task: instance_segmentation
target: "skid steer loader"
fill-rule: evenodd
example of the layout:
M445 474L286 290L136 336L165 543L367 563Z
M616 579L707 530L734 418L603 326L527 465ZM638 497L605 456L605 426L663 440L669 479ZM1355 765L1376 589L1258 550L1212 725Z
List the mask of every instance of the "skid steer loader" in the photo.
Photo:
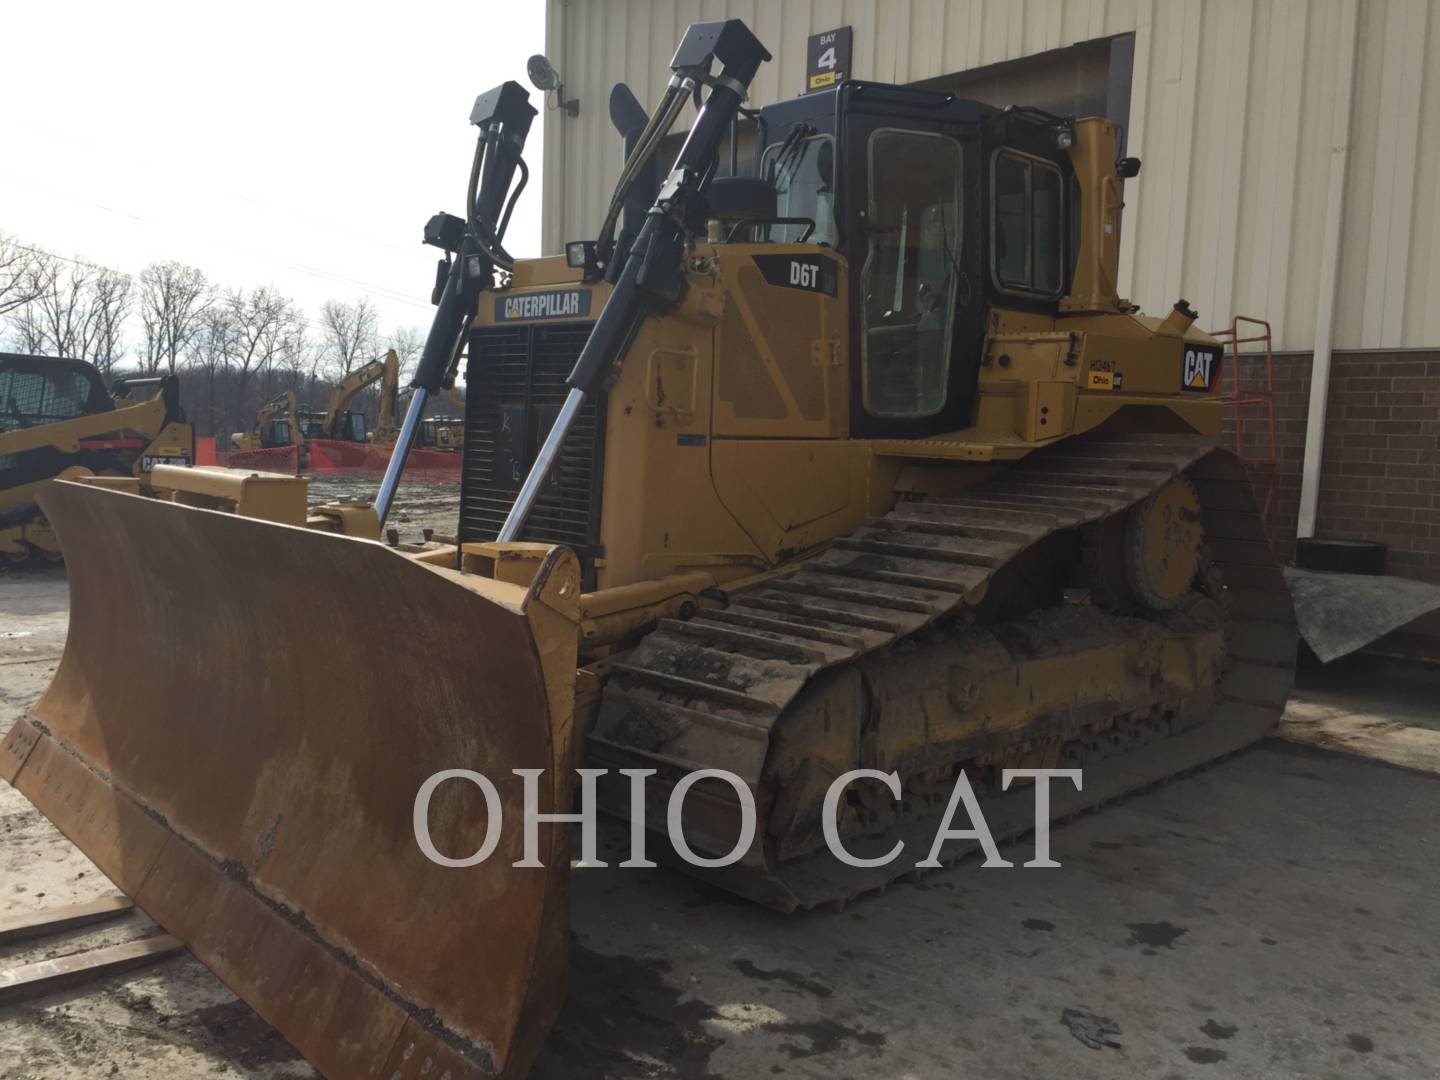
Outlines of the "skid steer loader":
M1204 763L1256 740L1276 721L1292 682L1293 612L1238 461L1218 446L1220 350L1182 299L1163 319L1144 316L1115 292L1123 182L1139 164L1117 156L1115 126L857 80L753 111L742 104L767 51L739 20L690 26L655 113L637 118L624 91L611 102L629 153L598 238L567 245L566 257L514 262L502 244L534 108L514 82L476 100L479 139L463 217L435 216L424 237L441 250L434 320L374 513L384 522L429 398L452 385L463 351L468 389L457 543L410 555L348 537L65 482L41 498L75 562L70 640L51 689L4 743L0 771L328 1076L523 1076L566 994L568 835L574 765L598 767L600 805L631 818L633 769L652 792L632 825L666 853L665 798L696 769L726 770L741 787L702 779L683 806L683 844L718 865L690 871L779 910L841 904L910 871L913 860L854 868L829 857L821 823L833 779L861 767L897 777L906 797L860 781L833 806L840 840L866 858L933 826L960 774L972 778L997 834L1030 827L1031 795L992 782L1000 767L1080 766L1084 791L1055 790L1051 810L1061 817ZM761 147L748 176L717 176L723 145L743 118ZM672 164L665 136L690 100L699 108ZM759 827L745 838L745 801L757 806ZM146 629L114 645L119 621Z
M0 353L0 561L14 565L38 558L52 562L61 558L60 543L37 505L36 496L54 477L94 476L147 477L155 464L188 464L194 461L194 431L179 404L178 381L172 376L117 378L108 393L96 367L80 359ZM152 392L147 399L133 395L144 390Z

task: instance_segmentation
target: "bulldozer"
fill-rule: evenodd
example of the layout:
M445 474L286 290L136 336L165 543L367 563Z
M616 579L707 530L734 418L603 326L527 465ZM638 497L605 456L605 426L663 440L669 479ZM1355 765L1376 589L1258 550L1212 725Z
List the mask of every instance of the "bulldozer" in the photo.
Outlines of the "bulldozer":
M464 429L464 420L446 417L430 417L422 420L414 445L421 448L449 451L458 451L463 447Z
M611 103L628 155L598 235L566 245L565 256L516 261L504 247L506 224L527 175L521 152L536 110L513 81L478 97L470 118L479 131L463 216L432 217L423 238L439 250L433 320L373 515L384 523L428 404L466 368L465 441L456 542L403 553L370 541L81 483L58 483L40 497L73 560L71 634L51 688L0 748L0 772L328 1076L524 1076L565 1000L572 807L596 804L679 868L778 911L838 907L914 872L914 861L871 857L930 832L967 775L998 839L1030 830L1032 792L998 782L1004 768L1080 768L1084 790L1053 790L1050 813L1062 819L1239 750L1276 723L1294 675L1294 614L1240 462L1221 446L1220 350L1183 299L1161 317L1143 315L1116 291L1124 181L1138 172L1109 120L991 107L941 92L850 79L794 100L748 108L748 86L770 54L739 19L689 26L659 104L647 115L619 88ZM756 161L740 168L734 134L742 120L758 133ZM106 628L121 618L158 630L116 642ZM904 789L859 779L834 797L835 781L864 768ZM863 866L830 857L825 820ZM676 841L666 813L685 792ZM692 101L689 132L666 138Z
M188 464L194 461L194 432L179 404L178 381L172 376L118 378L107 393L99 371L90 363L76 359L0 353L0 559L12 564L37 559L57 562L61 557L60 543L36 503L36 494L55 477L148 475L155 464ZM145 400L131 395L147 387L155 392Z

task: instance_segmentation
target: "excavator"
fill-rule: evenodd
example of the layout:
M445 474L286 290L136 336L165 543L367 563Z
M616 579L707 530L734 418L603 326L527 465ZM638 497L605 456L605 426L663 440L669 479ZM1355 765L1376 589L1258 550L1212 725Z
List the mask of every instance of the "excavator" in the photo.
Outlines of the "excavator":
M15 354L0 354L0 560L19 564L36 558L56 562L62 557L59 542L35 501L37 493L55 477L100 476L147 476L155 464L188 464L194 461L194 432L179 404L178 382L173 376L117 378L108 393L97 368L83 360ZM150 387L155 393L141 400L131 394Z
M257 412L254 432L234 433L231 437L231 450L236 451L249 451L297 445L303 442L299 432L300 416L295 393L287 392L264 404Z
M999 841L1030 830L1038 789L1004 788L1003 768L1080 768L1084 790L1053 784L1049 812L1060 820L1239 750L1276 723L1294 677L1294 613L1240 462L1221 445L1220 348L1184 300L1151 317L1116 293L1123 182L1138 172L1110 121L983 105L941 92L854 80L760 108L744 103L768 51L739 19L690 25L653 113L617 87L610 109L628 150L599 234L566 245L564 257L513 260L503 237L527 172L521 153L536 110L514 81L478 97L470 118L479 131L463 215L435 215L423 234L439 250L434 317L373 516L383 524L430 397L453 385L463 351L469 394L456 542L407 553L353 537L84 483L58 482L40 497L74 564L70 637L52 686L0 748L3 775L329 1077L524 1076L566 998L571 810L597 803L660 859L777 911L838 907L915 873L915 860L871 857L932 831L965 776ZM740 122L759 134L755 161L720 166ZM163 468L155 483L181 489L202 469ZM825 822L864 866L830 857ZM831 799L833 782L863 768L899 786L861 778ZM153 629L114 640L116 620ZM689 132L666 139L692 101ZM940 864L974 846L952 841Z
M359 393L377 382L381 383L379 420L377 430L383 432L388 428L393 429L395 404L399 378L399 358L395 350L389 350L383 359L371 360L343 377L333 390L324 413L306 425L305 435L309 438L362 442L369 441L364 414L350 411L349 407Z

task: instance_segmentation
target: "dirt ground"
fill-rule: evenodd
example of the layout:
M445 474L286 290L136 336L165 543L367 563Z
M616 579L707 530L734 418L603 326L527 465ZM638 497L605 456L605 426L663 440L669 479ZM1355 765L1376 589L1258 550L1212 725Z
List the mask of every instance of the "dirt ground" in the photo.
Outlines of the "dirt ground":
M571 999L534 1075L544 1078L952 1077L1434 1077L1440 1070L1440 766L1440 675L1357 663L1308 675L1279 738L1054 831L1055 871L984 870L969 862L837 912L780 917L665 870L592 869L576 871ZM188 954L78 989L0 1010L0 1076L35 1080L83 1077L314 1076L286 1043ZM14 791L0 784L0 918L113 892L95 868ZM61 572L0 576L0 734L45 687L63 645L67 596ZM0 950L0 968L157 932L142 913L102 927ZM1028 842L1009 857L1029 858Z
M401 479L387 524L400 532L400 542L413 543L423 540L423 529L430 528L438 535L454 536L458 525L459 483L432 483ZM354 499L373 501L380 482L375 477L338 474L311 475L309 491L311 503Z

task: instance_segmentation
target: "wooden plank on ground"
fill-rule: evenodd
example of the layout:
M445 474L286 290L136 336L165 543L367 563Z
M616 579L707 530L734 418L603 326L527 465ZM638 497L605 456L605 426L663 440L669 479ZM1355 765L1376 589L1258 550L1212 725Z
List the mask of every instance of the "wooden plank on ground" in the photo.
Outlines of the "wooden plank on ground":
M184 951L185 945L178 939L168 934L21 966L0 972L0 1006L44 996L71 987L145 965Z
M113 894L89 902L46 909L0 920L0 944L55 934L115 917L133 910L134 902L122 894Z

